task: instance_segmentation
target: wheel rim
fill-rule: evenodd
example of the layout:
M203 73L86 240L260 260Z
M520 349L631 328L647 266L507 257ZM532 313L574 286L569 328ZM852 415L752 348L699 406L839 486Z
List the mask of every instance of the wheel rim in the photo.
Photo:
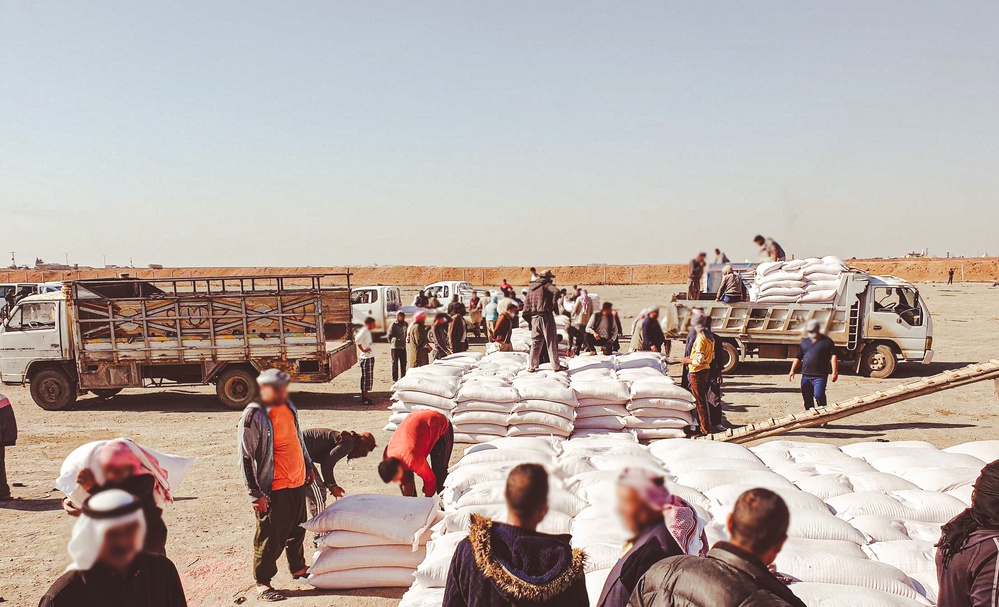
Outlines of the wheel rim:
M883 371L887 366L887 359L880 351L874 351L868 357L868 367L873 371Z
M62 385L57 380L51 379L44 379L39 387L39 391L41 395L46 401L51 403L58 402L63 397L64 391Z
M225 393L228 398L234 401L241 401L248 397L250 393L250 385L244 378L234 378L227 382L225 388Z

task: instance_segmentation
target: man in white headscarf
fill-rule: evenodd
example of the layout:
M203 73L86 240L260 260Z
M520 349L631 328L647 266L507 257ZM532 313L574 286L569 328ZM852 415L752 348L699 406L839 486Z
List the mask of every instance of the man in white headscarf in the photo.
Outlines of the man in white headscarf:
M187 603L177 568L165 556L142 551L146 530L141 501L128 492L118 489L109 489L87 499L84 503L68 548L72 561L67 570L52 586L40 601L39 607L186 607Z

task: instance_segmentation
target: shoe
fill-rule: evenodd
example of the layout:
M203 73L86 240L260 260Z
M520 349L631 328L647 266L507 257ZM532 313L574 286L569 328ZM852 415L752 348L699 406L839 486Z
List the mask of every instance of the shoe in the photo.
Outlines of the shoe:
M727 431L728 428L724 425L720 424L714 427L714 432L718 433Z
M267 602L275 602L282 601L286 599L285 595L273 588L267 588L258 593L257 600Z
M534 373L538 370L535 368L528 368L527 371L529 373Z
M568 371L569 368L567 366L563 366L561 365L557 367L553 370L556 372Z
M374 403L372 399L368 398L362 398L361 403L363 405L369 406L374 405Z

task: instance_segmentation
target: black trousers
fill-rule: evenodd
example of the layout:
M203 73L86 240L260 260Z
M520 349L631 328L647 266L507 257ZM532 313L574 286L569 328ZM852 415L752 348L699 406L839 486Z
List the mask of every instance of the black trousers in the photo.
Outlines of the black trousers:
M390 352L391 357L393 382L406 375L407 367L407 352L405 348L393 348Z
M300 525L306 521L306 494L307 486L275 490L269 495L269 511L262 513L256 511L257 526L254 542L254 577L257 583L269 585L273 577L277 572L277 561L283 551L285 552L290 572L294 574L306 569L304 550L305 529Z
M7 478L5 462L5 446L0 446L0 497L9 497L11 493Z
M611 341L605 338L597 338L587 332L585 335L587 350L595 353L597 346L600 346L602 353L606 355L613 353L614 349L614 342Z

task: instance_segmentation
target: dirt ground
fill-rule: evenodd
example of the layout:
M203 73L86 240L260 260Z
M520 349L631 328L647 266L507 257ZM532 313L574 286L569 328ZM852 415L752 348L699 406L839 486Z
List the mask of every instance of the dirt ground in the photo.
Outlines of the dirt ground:
M63 459L74 448L88 441L124 436L160 450L199 458L164 516L169 528L168 553L181 571L190 606L230 605L243 596L253 603L251 570L253 516L239 477L235 450L238 413L221 409L211 387L127 391L107 402L83 396L74 411L45 412L33 404L26 388L3 386L1 390L12 400L21 434L17 446L7 449L7 468L16 501L0 502L0 595L11 606L33 605L69 562L65 548L74 521L60 510L61 495L52 488ZM922 439L943 447L967 441L996 438L996 385L984 382L861 414L820 429L796 432L787 438L843 443L879 439ZM907 379L999 356L999 289L978 285L925 285L920 288L934 316L936 360L931 365L904 366L896 379L876 380L847 375L829 388L832 400L868 393ZM391 382L387 345L376 345L376 408L361 407L354 395L360 374L356 367L328 385L294 385L294 395L304 426L373 431L381 446L389 437L383 430ZM781 415L801 408L797 386L787 383L787 362L748 362L726 381L729 421L739 424ZM340 595L319 592L292 581L285 570L274 581L291 595L288 605L311 606L343 605L349 607L396 605L402 590L357 591ZM616 303L627 323L645 305L665 302L677 286L622 286L593 288L605 299ZM375 475L376 457L339 465L336 476L349 493L391 492Z

